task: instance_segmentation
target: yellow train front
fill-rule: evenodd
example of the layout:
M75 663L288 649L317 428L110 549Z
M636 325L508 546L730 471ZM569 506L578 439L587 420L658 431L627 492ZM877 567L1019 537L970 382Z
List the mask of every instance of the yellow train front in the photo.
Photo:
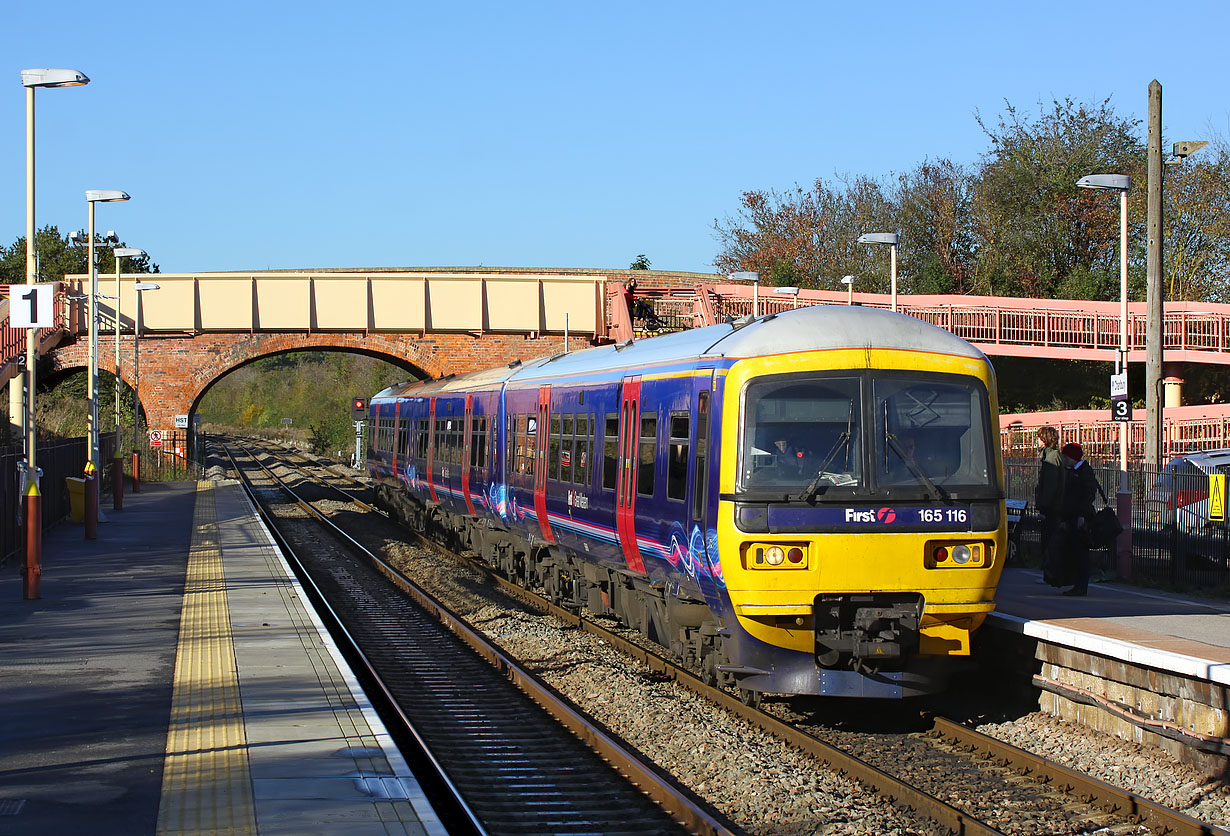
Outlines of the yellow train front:
M739 686L746 699L756 700L762 692L896 698L942 690L953 666L969 655L971 635L994 607L994 594L1007 552L1002 468L998 446L996 389L993 368L985 356L965 341L921 321L880 310L830 307L795 310L734 332L714 346L724 355L715 365L716 441L720 446L707 545L720 556L712 571L720 602L717 636L704 662L708 678Z

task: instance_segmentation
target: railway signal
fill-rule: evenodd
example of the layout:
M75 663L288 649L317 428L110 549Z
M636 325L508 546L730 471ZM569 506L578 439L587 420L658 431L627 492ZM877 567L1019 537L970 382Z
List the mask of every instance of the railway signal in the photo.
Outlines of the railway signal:
M351 414L352 420L356 422L365 421L368 415L368 399L363 397L354 397L351 402Z

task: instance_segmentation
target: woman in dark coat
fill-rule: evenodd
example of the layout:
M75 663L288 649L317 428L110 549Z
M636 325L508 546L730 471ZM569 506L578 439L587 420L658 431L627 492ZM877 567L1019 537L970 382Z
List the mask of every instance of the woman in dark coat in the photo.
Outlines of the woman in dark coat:
M1044 426L1039 429L1036 436L1040 452L1040 466L1039 477L1035 492L1035 508L1041 519L1040 539L1044 580L1053 586L1063 586L1065 579L1062 574L1063 557L1061 519L1065 466L1058 444L1059 434L1054 426Z
M1061 451L1065 464L1061 518L1066 562L1074 577L1074 585L1062 594L1067 595L1086 596L1090 572L1090 558L1087 525L1094 515L1094 499L1100 488L1091 467L1083 459L1083 451L1079 444L1069 442Z

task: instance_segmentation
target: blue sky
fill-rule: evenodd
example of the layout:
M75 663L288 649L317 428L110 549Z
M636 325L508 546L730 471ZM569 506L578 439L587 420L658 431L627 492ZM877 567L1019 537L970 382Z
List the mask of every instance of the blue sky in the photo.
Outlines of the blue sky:
M25 232L23 67L70 67L88 74L90 86L37 92L38 225L85 226L85 188L124 188L133 201L99 207L98 222L172 272L314 267L490 266L623 268L643 252L657 268L709 272L717 249L713 221L736 212L742 191L804 184L845 173L887 176L938 156L974 164L988 146L974 113L994 122L1007 100L1028 114L1055 97L1097 102L1108 96L1119 114L1145 119L1149 80L1161 81L1166 142L1230 133L1224 41L1230 14L1221 3L885 3L723 2L524 3L316 2L20 2L5 12L8 94L0 97L0 243L9 244Z

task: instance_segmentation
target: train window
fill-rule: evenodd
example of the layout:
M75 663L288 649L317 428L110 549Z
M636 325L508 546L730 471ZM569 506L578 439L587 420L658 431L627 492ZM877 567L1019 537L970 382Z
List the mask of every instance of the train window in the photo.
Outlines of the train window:
M559 479L561 455L561 417L557 415L552 415L549 422L550 426L549 433L547 474L549 478Z
M796 493L813 484L818 494L832 487L854 488L862 484L861 379L853 377L828 377L798 374L767 377L748 384L744 399L739 480L742 489Z
M471 467L487 467L486 443L487 439L487 417L474 417L473 422L475 429L471 444Z
M526 419L525 462L525 472L531 476L535 475L539 447L538 426L538 419L536 414L527 414Z
M602 486L604 490L614 491L617 485L618 469L619 422L617 413L606 413L605 419Z
M984 406L987 396L981 384L971 378L894 375L880 372L873 381L875 420L874 466L878 484L933 492L928 480L936 485L994 486L993 454L989 449L988 419Z
M657 448L657 413L642 413L640 421L640 435L639 439L636 490L639 495L651 496L654 492L654 471Z
M418 458L425 459L427 454L429 422L429 418L422 418L417 422L418 428Z
M589 457L591 443L590 436L590 416L586 414L580 414L576 415L574 456L573 469L573 483L584 485L589 483Z
M693 503L692 518L696 521L703 521L707 494L707 466L709 419L709 393L706 389L698 394L697 411L695 457L695 471L693 487Z
M564 482L572 482L574 434L574 415L566 414L560 417L561 425L560 448L560 466L559 479Z
M669 441L667 483L667 498L682 501L686 496L686 482L688 463L690 431L690 412L671 412L669 426L670 437Z
M408 452L409 418L404 419L399 416L396 418L398 430L397 447L398 451L397 454L399 459L403 459L407 456Z

